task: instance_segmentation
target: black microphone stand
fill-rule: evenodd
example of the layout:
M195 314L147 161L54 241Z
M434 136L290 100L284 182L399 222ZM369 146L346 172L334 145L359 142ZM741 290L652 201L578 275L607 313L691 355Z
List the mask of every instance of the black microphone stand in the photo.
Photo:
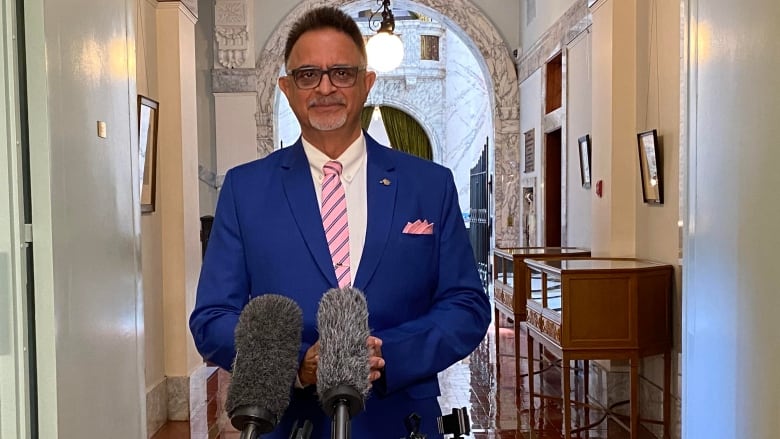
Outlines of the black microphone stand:
M332 418L331 439L351 439L351 418L363 410L363 399L361 394L355 389L349 386L340 385L323 393L322 399L323 409L327 415Z
M254 406L242 406L235 409L230 415L232 426L241 431L240 439L257 439L262 434L271 432L274 428L276 424L276 419L268 410Z
M310 439L313 427L309 420L305 420L299 428L298 424L298 420L296 420L293 425L291 432L288 439Z
M347 401L343 399L338 399L336 403L332 425L332 433L331 435L332 439L350 439L351 435L351 425L349 413L349 405Z

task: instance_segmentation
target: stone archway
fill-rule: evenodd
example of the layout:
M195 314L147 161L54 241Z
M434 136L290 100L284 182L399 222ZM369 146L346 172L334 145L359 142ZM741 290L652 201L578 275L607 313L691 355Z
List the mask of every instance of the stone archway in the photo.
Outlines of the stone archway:
M514 247L520 242L519 221L512 221L515 213L519 212L519 88L514 62L505 43L491 23L477 7L467 0L395 0L395 6L420 11L444 23L461 37L471 49L487 77L492 83L493 93L490 97L493 108L494 133L493 137L495 166L494 184L495 211L494 226L496 247ZM258 154L262 156L274 151L274 116L277 80L279 69L283 63L284 43L291 25L305 12L315 7L326 5L341 7L366 4L366 10L376 6L374 1L336 0L304 0L291 11L280 23L257 58L256 70L257 86L257 114Z

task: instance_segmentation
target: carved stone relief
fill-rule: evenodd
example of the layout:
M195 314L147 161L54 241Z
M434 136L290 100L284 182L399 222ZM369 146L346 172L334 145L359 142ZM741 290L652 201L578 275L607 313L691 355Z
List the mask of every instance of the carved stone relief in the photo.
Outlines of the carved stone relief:
M219 67L232 69L242 67L247 58L250 38L248 27L247 6L245 0L217 0L215 6L215 38L217 45L215 59Z

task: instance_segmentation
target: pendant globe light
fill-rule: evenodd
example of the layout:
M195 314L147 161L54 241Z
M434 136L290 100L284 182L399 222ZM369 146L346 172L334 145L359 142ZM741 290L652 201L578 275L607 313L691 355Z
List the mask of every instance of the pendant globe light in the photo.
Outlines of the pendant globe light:
M403 45L401 39L393 33L395 26L395 20L391 10L389 0L377 0L377 4L381 4L381 13L382 19L376 34L369 39L366 46L369 67L381 72L388 72L398 67L401 63L403 59ZM380 8L371 15L369 22L369 29L374 30L373 22L373 17L380 12Z

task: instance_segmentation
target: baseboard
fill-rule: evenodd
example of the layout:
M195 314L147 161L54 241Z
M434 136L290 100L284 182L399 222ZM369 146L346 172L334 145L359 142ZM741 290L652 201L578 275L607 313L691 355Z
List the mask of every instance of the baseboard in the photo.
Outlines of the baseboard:
M165 378L146 392L147 434L147 438L151 438L168 420L168 396L166 379Z
M168 420L175 421L186 421L190 419L190 377L184 376L167 377L168 409Z

